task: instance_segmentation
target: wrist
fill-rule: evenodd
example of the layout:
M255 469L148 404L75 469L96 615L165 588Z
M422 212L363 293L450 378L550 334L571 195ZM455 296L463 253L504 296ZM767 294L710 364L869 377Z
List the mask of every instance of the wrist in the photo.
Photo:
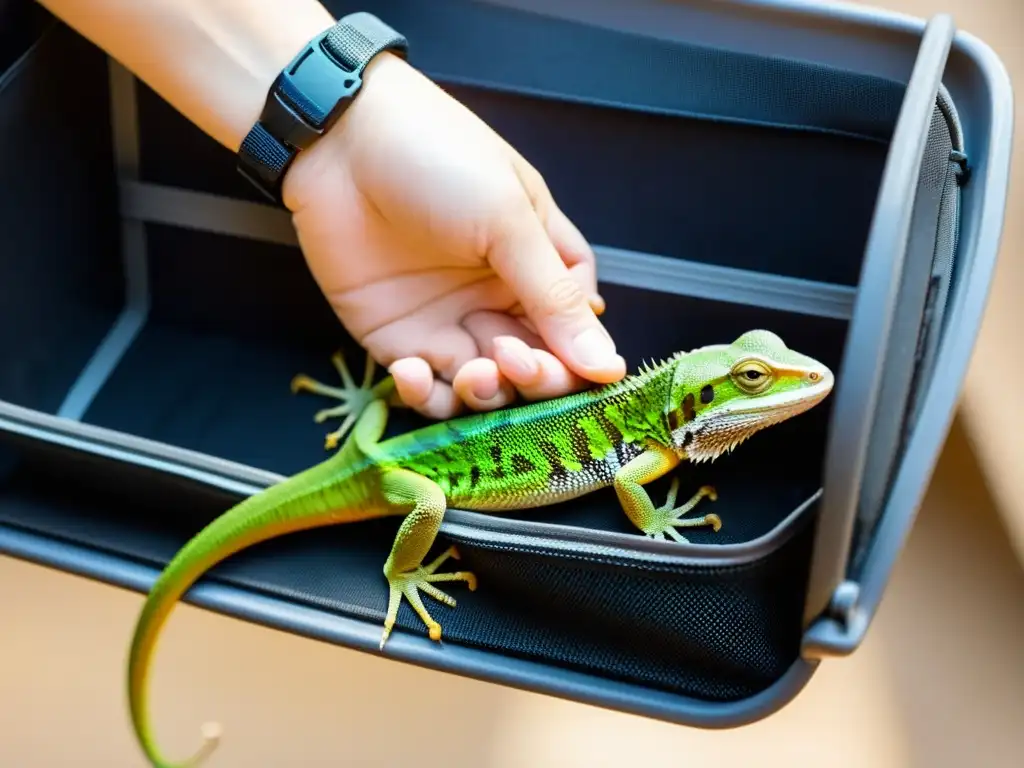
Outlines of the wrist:
M233 73L230 97L220 115L219 135L211 134L233 152L237 152L243 140L260 116L268 93L278 75L307 43L332 25L335 20L320 3L258 3L262 7L271 6L289 9L283 14L273 14L254 30L240 30L239 39L224 39L226 51L231 58ZM292 13L294 5L302 7L301 12Z
M403 83L409 80L409 74L419 74L406 60L386 50L374 57L364 70L362 88L353 103L329 129L308 148L299 152L283 176L281 197L285 207L293 212L302 206L305 198L304 190L311 185L316 185L315 179L321 175L324 169L335 168L346 160L349 149L356 140L352 134L353 130L366 132L367 121L361 117L365 112L373 110L373 104L388 94L395 94L399 99L404 87Z
M238 150L238 170L272 200L279 201L285 197L284 183L299 158L322 144L322 140L329 132L333 138L345 128L345 118L354 105L363 101L367 84L374 91L379 78L393 66L408 67L402 60L406 56L407 42L401 34L370 13L360 12L347 15L305 42L279 71L266 93L258 119L251 125Z

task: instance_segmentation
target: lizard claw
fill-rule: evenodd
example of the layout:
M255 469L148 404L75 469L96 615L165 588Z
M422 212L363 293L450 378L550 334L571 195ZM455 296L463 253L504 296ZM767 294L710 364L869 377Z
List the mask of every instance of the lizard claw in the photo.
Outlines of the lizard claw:
M679 479L674 477L665 504L656 509L652 524L644 533L651 539L671 539L679 543L688 543L688 540L676 529L682 527L700 527L710 525L714 532L718 532L722 525L720 517L713 513L697 518L683 518L704 496L715 502L718 498L716 488L707 485L703 486L686 502L678 507L674 507L679 488Z
M458 551L452 546L428 565L419 567L411 571L387 576L389 584L389 602L379 649L384 648L397 619L398 609L403 595L426 626L431 640L439 642L442 636L442 627L430 614L422 601L421 592L427 594L448 607L455 608L457 604L455 598L433 585L437 582L465 581L471 592L477 589L477 578L473 573L466 571L443 573L437 573L437 568L450 558L459 559Z
M342 402L337 406L320 410L314 416L314 421L319 424L331 418L346 417L341 425L325 436L325 450L331 450L337 448L341 441L353 426L361 413L376 398L371 386L376 365L372 357L368 355L362 385L357 385L351 375L342 353L338 350L331 359L342 381L342 387L332 386L319 382L304 374L298 374L291 381L292 394L304 391L332 398Z

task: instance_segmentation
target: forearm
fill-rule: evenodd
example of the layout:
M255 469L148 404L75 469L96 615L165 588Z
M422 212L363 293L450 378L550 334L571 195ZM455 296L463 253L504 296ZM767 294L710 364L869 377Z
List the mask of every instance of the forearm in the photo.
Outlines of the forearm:
M234 152L258 117L273 79L306 42L332 24L334 19L318 0L40 0L41 4L124 65L198 127Z

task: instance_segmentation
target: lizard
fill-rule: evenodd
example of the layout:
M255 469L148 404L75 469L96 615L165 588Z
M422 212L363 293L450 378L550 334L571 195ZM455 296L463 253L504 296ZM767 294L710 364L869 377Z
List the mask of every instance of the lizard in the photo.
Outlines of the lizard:
M295 531L389 516L402 518L383 569L389 595L380 646L382 651L394 626L401 600L406 599L436 642L443 630L422 602L424 594L454 609L457 601L435 585L445 582L464 582L471 591L478 587L473 572L438 570L447 560L460 558L453 546L426 564L448 506L492 514L552 505L613 485L623 511L639 531L650 538L688 543L680 528L710 526L716 533L723 523L717 514L686 517L702 498L717 499L717 490L706 485L677 507L678 477L673 479L665 504L656 506L643 486L686 462L711 462L763 429L809 410L829 394L835 378L827 366L790 348L773 332L753 329L728 344L708 345L648 364L617 382L552 399L452 418L382 440L390 407L404 407L390 375L374 385L375 363L368 354L362 383L357 386L340 351L331 357L343 386L329 386L300 373L291 381L293 394L303 391L337 399L341 404L315 413L317 423L344 416L340 427L326 436L326 449L338 448L328 458L237 503L192 537L167 564L150 590L137 621L128 656L128 702L135 735L148 759L158 768L196 765L211 753L221 738L218 723L203 725L204 744L189 758L177 764L167 762L154 745L145 698L150 662L161 628L176 603L208 569L248 546Z

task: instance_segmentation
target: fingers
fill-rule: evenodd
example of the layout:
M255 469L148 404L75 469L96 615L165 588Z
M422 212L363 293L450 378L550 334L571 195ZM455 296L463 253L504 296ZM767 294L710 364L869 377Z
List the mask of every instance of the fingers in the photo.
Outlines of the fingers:
M596 314L601 314L604 309L604 302L598 291L595 254L582 234L556 204L552 201L547 215L546 228L553 245L570 271L587 293L587 298Z
M397 359L388 369L395 382L398 393L404 404L430 419L441 420L452 418L460 413L464 404L477 411L491 410L503 407L514 401L516 394L514 386L500 373L494 359L476 358L467 362L458 370L451 385L435 377L432 367L425 359L417 357Z
M506 406L516 398L516 389L499 371L497 364L493 360L482 358L473 334L465 328L454 326L432 328L423 343L417 344L417 356L408 356L395 360L388 368L394 379L399 395L407 406L432 419L446 419L456 415L464 404L477 411L490 410ZM407 341L417 335L415 329L407 329L407 333L397 333L398 338ZM379 344L395 341L395 334L390 334L385 340L379 333L374 341ZM480 316L492 313L473 313ZM479 317L476 326L481 327Z
M416 313L374 331L361 339L361 343L384 365L390 367L391 363L401 358L418 357L427 362L437 377L451 382L456 373L469 361L479 356L477 345L470 333L456 324L443 318L431 317L424 313Z
M539 384L544 373L538 358L534 353L535 349L513 335L494 338L492 346L492 356L501 375L505 376L528 399L533 399L530 395Z
M572 373L548 351L531 348L518 338L510 336L494 339L494 358L478 358L467 363L456 375L453 386L456 395L471 408L478 411L491 410L507 406L515 400L517 392L526 400L545 400L560 396L582 387L584 382Z
M388 371L395 381L397 391L403 403L417 410L426 404L430 396L434 382L434 374L429 364L421 358L410 357L396 360L388 367Z
M569 271L572 276L581 286L588 285L594 286L593 290L588 293L587 298L588 305L595 316L599 316L604 313L606 306L603 297L597 292L596 269L594 263L585 261L570 266Z
M515 150L510 148L513 167L535 211L544 223L548 236L564 262L588 294L588 299L595 314L600 315L604 310L604 302L598 292L595 255L587 240L556 203L541 174Z
M524 326L519 320L498 312L476 312L466 317L462 325L474 338L482 356L491 357L497 365L493 373L496 380L499 375L508 381L527 400L549 399L582 389L586 384L585 380L571 372L564 364L544 348L544 344L540 337Z
M527 400L546 400L582 389L587 383L567 369L564 364L548 351L532 347L520 338L511 335L492 337L485 345L491 357L478 357L464 363L456 373L451 385L436 377L433 366L421 357L407 357L394 361L388 369L395 381L398 393L405 404L428 418L442 420L454 417L462 411L463 404L476 411L494 410L512 404L518 395Z
M451 418L461 412L462 402L450 385L436 379L429 363L421 358L412 357L395 360L388 369L395 382L396 390L403 403L430 419L443 420Z
M544 342L538 334L524 323L525 318L513 317L506 313L491 311L478 311L468 314L462 321L462 326L471 336L474 340L481 356L493 357L494 338L502 336L513 336L523 341L527 346L540 348L544 346Z
M586 382L571 372L560 360L546 350L531 348L518 338L508 336L495 339L494 350L494 359L499 371L519 392L525 400L546 400L561 396L584 388Z
M625 374L625 361L616 352L615 345L590 306L588 292L570 272L526 198L516 212L497 219L494 226L498 228L489 239L488 257L493 268L506 282L520 300L526 313L549 348L575 373L589 380L604 383L620 380Z
M425 344L418 345L417 354L396 359L388 366L389 373L393 376L399 396L406 405L428 418L439 420L451 418L462 410L463 400L444 379L452 380L467 364L479 355L476 344L469 332L457 327L443 327L430 330ZM401 339L417 338L417 328L404 329L400 322L385 330L392 332L385 336L380 333L373 334L372 343L377 346L390 346L396 338Z
M456 395L472 409L480 411L500 408L512 403L516 396L516 391L512 384L501 374L495 361L488 358L476 358L463 366L455 376L452 386Z
M457 373L470 361L477 357L479 353L475 339L464 329L455 325L421 329L427 332L423 341L421 356L428 362L439 377L447 381L453 381Z

